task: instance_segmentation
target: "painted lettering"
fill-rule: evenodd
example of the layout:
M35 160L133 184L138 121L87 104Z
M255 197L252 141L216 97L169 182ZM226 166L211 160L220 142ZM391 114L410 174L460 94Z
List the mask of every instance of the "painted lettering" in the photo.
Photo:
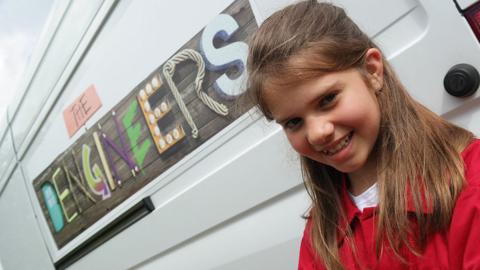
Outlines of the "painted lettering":
M79 102L81 106L83 114L89 115L88 114L91 108L91 105L89 104L87 96L84 93L80 98Z
M71 170L70 171L64 163L63 167L63 171L64 170L68 180L71 184L73 179L73 183L78 187L82 194L88 198L88 199L94 203L96 203L96 201L94 197L89 193L84 185L85 181L83 178L83 174L81 173L78 165L76 159L73 149L71 151L72 164L73 163L76 173L75 175ZM81 214L82 210L83 211L77 199L76 199L78 208ZM77 195L73 193L74 197L75 199Z
M82 119L83 119L84 115L82 111L80 106L78 104L74 104L71 108L70 110L73 116L74 122L75 120L75 125L79 126Z
M51 221L54 228L55 232L60 232L64 227L64 222L61 207L58 200L57 194L54 190L53 185L49 182L45 182L41 187L41 192Z
M122 161L126 163L129 168L132 175L135 176L139 172L139 168L131 158L122 133L120 129L120 125L117 120L115 111L113 111L112 116L115 125L115 129L121 145L117 145L114 140L108 137L106 133L102 133L101 140L103 147L106 151L106 156L112 172L113 176L117 182L118 186L122 184L122 180L119 174L113 158L113 154L115 153L119 156Z
M73 219L77 218L78 213L76 212L69 216L66 210L66 207L64 201L67 197L71 195L70 189L66 188L62 191L60 192L57 182L59 178L59 174L62 172L61 168L57 168L54 173L52 177L52 181L54 185L55 189L56 192L60 201L60 204L66 219L69 224Z
M248 52L248 45L244 42L238 41L220 48L215 48L213 42L215 38L219 38L224 41L228 41L232 34L240 27L232 16L225 14L220 14L206 26L203 31L200 43L202 53L207 63L207 69L214 71L218 71L225 70L230 67L235 66L238 70L240 74L237 78L229 78L225 73L217 79L214 86L228 97L233 98L243 93L246 89L246 84L247 72L245 68Z
M138 166L142 167L145 158L151 146L151 142L148 138L143 141L139 148L138 144L141 134L141 123L134 123L133 120L137 112L138 105L135 99L130 105L126 114L122 119L123 126L126 129L128 138L133 151L134 156Z
M104 150L101 142L100 141L99 136L97 132L93 132L93 136L96 147L100 157L100 159L104 168L107 179L108 182L111 190L115 190L116 186L111 173L108 162L105 156Z
M82 159L83 171L88 185L90 189L93 193L102 197L103 201L111 196L111 192L108 186L104 175L99 166L95 164L90 168L90 158L91 148L87 145L84 144L82 147Z

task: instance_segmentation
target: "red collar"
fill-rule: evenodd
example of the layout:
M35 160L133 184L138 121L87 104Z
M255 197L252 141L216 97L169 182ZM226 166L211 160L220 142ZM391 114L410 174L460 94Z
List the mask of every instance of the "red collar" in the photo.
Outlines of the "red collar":
M363 212L359 210L348 193L347 184L347 179L346 175L343 175L342 180L342 187L340 197L343 209L347 220L339 223L338 237L339 243L344 239L346 232L347 226L352 226L355 219L364 220L372 217L378 211L378 207L374 207L364 208ZM412 213L416 213L416 211L413 199L410 189L411 188L407 188L407 212ZM426 202L423 198L423 214L429 214L433 213L433 209L427 206Z
M343 210L346 215L347 220L339 222L338 238L339 244L344 239L347 226L351 226L357 217L359 220L371 218L377 211L378 207L365 208L362 213L357 207L349 195L347 188L347 178L345 173L342 178L342 187L340 195ZM473 174L480 174L480 170L472 170L471 168L467 168L472 162L471 160L478 160L480 153L477 149L480 148L480 139L475 139L462 151L461 155L466 167L466 178L468 180L474 179ZM414 214L416 211L410 188L407 188L407 211ZM422 198L423 206L423 214L429 214L433 213L433 209L426 204L425 198Z

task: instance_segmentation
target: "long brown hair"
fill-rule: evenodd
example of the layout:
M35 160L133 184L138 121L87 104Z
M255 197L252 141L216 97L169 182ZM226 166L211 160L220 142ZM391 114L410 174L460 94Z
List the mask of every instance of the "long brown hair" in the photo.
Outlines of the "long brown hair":
M384 67L383 86L378 96L381 117L380 130L374 150L378 157L377 164L379 196L377 232L376 239L377 257L381 256L383 244L387 242L399 259L405 262L400 251L403 246L415 254L420 255L429 234L446 230L449 226L455 201L464 185L464 168L460 153L473 138L471 133L444 120L411 98L386 60L382 59ZM266 88L283 87L312 79L327 73L355 68L366 78L365 53L369 48L378 48L372 41L346 14L344 10L331 4L311 0L297 3L280 10L265 20L251 40L248 62L250 95L267 118L273 119L263 95ZM302 156L304 183L312 201L310 213L311 223L311 244L328 269L343 269L338 250L337 240L338 224L347 221L340 202L341 172ZM407 212L407 192L411 195L416 212L418 231L412 231ZM409 235L415 237L413 246L408 240ZM426 208L431 210L428 215L424 212ZM347 235L352 235L347 226Z

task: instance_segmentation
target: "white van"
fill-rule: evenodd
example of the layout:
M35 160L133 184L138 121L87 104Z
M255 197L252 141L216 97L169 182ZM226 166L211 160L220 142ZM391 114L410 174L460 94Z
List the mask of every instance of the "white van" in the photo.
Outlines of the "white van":
M268 15L292 1L285 0L139 1L94 0L90 1L56 1L40 43L33 55L19 94L0 125L0 269L211 269L296 269L298 261L298 250L305 222L302 216L308 210L309 199L304 190L297 157L290 148L279 126L265 121L249 102L242 99L248 38ZM476 1L432 0L336 0L349 14L381 47L410 93L429 108L448 119L479 134L480 102L478 89L480 62L480 22L474 21L480 8Z

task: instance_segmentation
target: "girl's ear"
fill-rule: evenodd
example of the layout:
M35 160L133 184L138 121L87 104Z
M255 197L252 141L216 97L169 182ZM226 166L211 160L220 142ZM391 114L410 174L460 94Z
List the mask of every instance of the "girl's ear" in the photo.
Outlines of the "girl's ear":
M365 67L368 74L368 78L374 90L376 91L380 90L383 86L383 61L381 52L376 48L371 48L366 51L365 57Z

